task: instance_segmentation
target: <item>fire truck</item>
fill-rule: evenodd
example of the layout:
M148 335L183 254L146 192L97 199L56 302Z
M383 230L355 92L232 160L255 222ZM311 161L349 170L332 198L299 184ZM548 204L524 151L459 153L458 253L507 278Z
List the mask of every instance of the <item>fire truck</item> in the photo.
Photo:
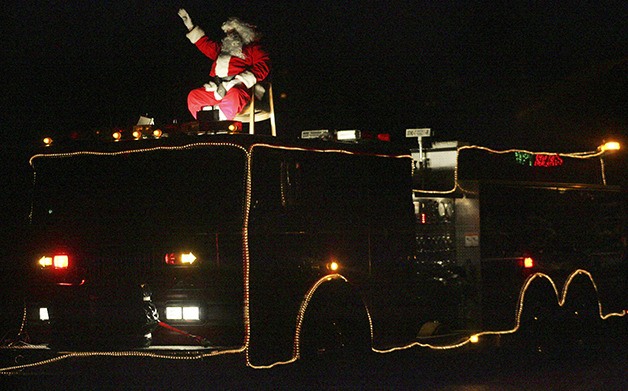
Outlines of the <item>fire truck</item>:
M270 366L308 356L354 349L383 352L419 345L442 349L463 346L491 333L515 332L528 312L537 318L543 310L557 317L563 309L600 318L625 315L625 245L622 192L605 182L600 150L588 153L558 154L495 150L456 142L434 142L425 148L389 142L385 136L357 131L305 131L299 140L248 134L220 134L147 128L142 135L127 138L119 131L107 140L75 138L69 142L47 139L47 146L29 159L33 172L32 205L29 218L32 232L27 260L31 266L23 327L33 343L59 350L131 349L245 354L248 366Z

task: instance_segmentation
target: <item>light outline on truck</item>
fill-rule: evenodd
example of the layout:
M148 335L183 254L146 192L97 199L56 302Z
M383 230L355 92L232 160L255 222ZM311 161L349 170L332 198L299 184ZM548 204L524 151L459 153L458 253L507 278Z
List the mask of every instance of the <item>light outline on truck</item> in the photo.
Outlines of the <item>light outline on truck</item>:
M97 356L126 357L130 356L180 360L193 360L225 354L245 353L246 365L255 369L271 368L278 365L293 363L300 357L300 329L307 306L316 290L326 282L339 279L351 283L346 277L337 273L329 274L321 278L308 289L302 301L297 317L292 358L286 361L280 361L267 365L257 365L250 362L249 352L251 332L250 311L250 260L248 232L252 187L251 160L254 148L263 147L286 150L309 151L323 153L336 153L356 155L365 155L390 158L412 158L412 155L391 155L355 152L332 148L327 149L280 146L263 143L251 144L248 149L238 144L222 142L200 142L181 146L161 146L142 149L111 152L84 151L54 154L36 154L29 161L34 170L33 159L40 157L61 158L85 154L109 156L133 153L149 152L159 150L181 150L207 146L231 146L242 150L246 155L245 209L242 230L242 245L244 292L243 299L245 333L243 346L234 349L213 351L199 354L164 354L140 351L70 352L53 358L32 363L0 368L0 372L5 373L57 362L68 358ZM578 269L571 273L563 285L560 294L556 284L550 276L541 272L530 275L525 281L520 291L515 317L515 326L508 330L486 331L475 333L456 343L448 345L436 345L423 343L416 341L407 345L384 349L373 348L373 327L369 307L365 304L366 312L368 316L371 335L371 350L377 353L385 353L417 347L439 350L460 348L483 336L512 334L519 330L527 290L536 279L547 279L554 290L558 305L562 307L565 305L569 287L576 276L583 275L589 279L595 291L598 305L598 314L602 320L614 317L624 317L628 311L604 313L597 286L591 273L583 269ZM466 192L458 183L458 168L457 161L460 151L467 149L479 149L494 153L529 152L515 149L500 151L474 145L457 148L454 189L447 191L412 190L415 192L441 194L453 193L457 188ZM601 150L592 152L558 154L562 156L583 159L598 157L605 152Z
M477 192L463 188L460 184L458 178L458 164L460 153L464 150L470 150L475 149L485 151L494 154L523 153L531 155L544 155L552 157L562 158L565 157L577 159L587 159L600 157L600 162L601 178L604 185L606 185L606 180L604 163L601 157L609 151L614 151L618 149L612 148L607 149L600 147L597 151L579 152L567 153L545 152L537 152L521 149L517 149L497 150L486 147L475 145L468 145L464 146L456 147L456 161L454 169L454 184L452 189L448 190L439 190L413 189L413 193L432 194L450 194L459 190L467 194L477 194Z

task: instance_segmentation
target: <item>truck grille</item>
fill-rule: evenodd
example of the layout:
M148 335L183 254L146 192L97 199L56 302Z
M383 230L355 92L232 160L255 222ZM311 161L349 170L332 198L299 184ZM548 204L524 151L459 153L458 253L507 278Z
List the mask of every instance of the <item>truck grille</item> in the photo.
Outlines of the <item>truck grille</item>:
M91 257L84 262L86 277L93 282L117 280L138 282L139 283L147 281L155 272L156 266L160 264L158 260L153 257L147 256L140 257L116 256L108 256L106 257Z

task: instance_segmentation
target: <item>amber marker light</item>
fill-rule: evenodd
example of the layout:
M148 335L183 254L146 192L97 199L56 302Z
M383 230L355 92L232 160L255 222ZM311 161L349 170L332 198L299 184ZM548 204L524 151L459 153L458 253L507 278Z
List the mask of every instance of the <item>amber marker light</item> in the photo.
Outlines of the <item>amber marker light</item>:
M53 142L52 138L48 137L44 137L42 141L45 146L50 146Z
M53 265L53 258L48 256L43 256L39 259L38 264L42 267L49 267Z
M184 264L193 264L197 258L196 257L192 252L188 252L190 253L182 253L180 257L181 263Z
M132 137L136 140L138 140L142 138L142 132L139 130L134 130L132 134Z
M598 149L601 152L610 152L619 150L621 147L619 142L613 141L609 141L599 146Z
M340 266L337 262L333 261L327 264L327 269L330 271L335 272L339 270Z
M122 137L122 133L118 131L114 131L116 132L112 133L112 137L114 140L115 141L120 141Z
M163 134L162 130L160 129L154 129L152 135L153 133L153 137L158 138L160 138Z

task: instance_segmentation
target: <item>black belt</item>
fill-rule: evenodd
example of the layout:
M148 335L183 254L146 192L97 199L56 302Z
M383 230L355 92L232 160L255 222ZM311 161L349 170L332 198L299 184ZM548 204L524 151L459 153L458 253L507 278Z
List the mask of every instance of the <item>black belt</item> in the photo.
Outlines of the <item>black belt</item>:
M214 78L214 82L218 85L219 85L223 82L228 82L235 78L235 76L231 76L223 77L215 76Z

